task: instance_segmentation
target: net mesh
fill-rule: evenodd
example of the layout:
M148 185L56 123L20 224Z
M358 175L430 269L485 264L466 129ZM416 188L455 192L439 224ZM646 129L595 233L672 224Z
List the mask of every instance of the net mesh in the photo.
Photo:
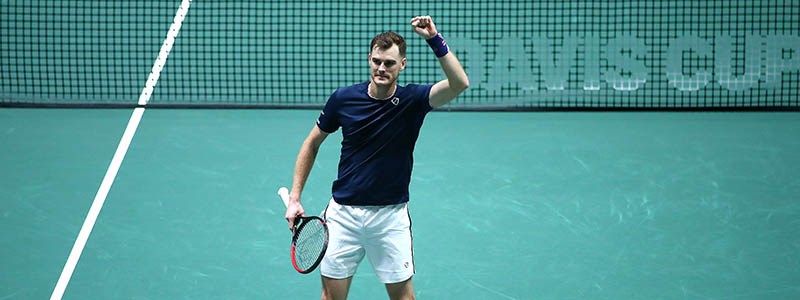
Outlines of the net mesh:
M193 1L151 98L149 105L292 107L320 107L337 87L368 80L368 42L379 32L393 30L406 36L408 65L398 83L432 83L445 77L426 43L412 32L407 20L416 15L431 15L469 74L471 87L447 107L454 109L607 108L798 108L800 103L800 3L794 0L744 1L489 1L478 0L440 1L417 0L376 2L359 0L331 1L202 1ZM0 66L0 103L40 105L135 105L181 1L10 1L3 1L0 10L1 49Z

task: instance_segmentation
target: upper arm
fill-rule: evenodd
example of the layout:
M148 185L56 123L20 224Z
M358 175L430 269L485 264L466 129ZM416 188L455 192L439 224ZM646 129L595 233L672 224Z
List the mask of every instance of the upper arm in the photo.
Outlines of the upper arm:
M446 79L438 82L431 87L429 97L429 101L432 108L436 108L446 104L452 100L460 94L462 90L455 90L450 87L449 81Z
M322 143L327 137L331 133L328 133L320 129L318 125L315 124L311 130L308 136L305 141L305 144L312 147L315 150L319 148Z

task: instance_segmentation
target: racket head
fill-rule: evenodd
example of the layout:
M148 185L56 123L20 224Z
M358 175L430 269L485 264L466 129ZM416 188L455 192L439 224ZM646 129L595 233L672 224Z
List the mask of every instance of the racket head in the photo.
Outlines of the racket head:
M319 265L327 249L329 236L327 225L324 220L316 216L298 217L295 220L295 228L293 233L291 249L291 258L293 267L300 273L305 274L313 272Z

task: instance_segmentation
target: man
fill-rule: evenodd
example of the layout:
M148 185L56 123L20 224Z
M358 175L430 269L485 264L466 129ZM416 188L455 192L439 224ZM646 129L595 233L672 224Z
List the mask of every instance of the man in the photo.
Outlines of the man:
M342 128L343 139L337 179L333 182L332 198L323 214L329 227L330 236L328 249L320 266L322 278L322 299L346 299L354 272L365 256L369 259L377 276L385 285L391 299L415 299L412 278L414 273L411 225L407 206L414 148L424 118L428 112L451 101L469 86L468 78L458 59L450 51L430 16L418 16L410 20L413 30L428 42L438 59L447 78L432 85L409 85L402 87L397 85L398 76L406 65L406 44L401 36L392 32L381 33L372 40L368 57L370 72L370 81L338 89L331 95L317 121L301 147L296 162L290 200L285 215L291 229L295 216L306 216L301 203L301 194L321 144L330 133Z

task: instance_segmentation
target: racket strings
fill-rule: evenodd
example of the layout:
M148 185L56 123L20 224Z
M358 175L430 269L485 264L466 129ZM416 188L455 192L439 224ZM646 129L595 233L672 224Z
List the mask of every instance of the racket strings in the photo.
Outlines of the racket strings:
M308 269L314 265L324 250L325 246L325 232L324 224L319 220L311 220L300 229L301 231L297 233L297 239L295 243L295 259L298 266L302 269Z

